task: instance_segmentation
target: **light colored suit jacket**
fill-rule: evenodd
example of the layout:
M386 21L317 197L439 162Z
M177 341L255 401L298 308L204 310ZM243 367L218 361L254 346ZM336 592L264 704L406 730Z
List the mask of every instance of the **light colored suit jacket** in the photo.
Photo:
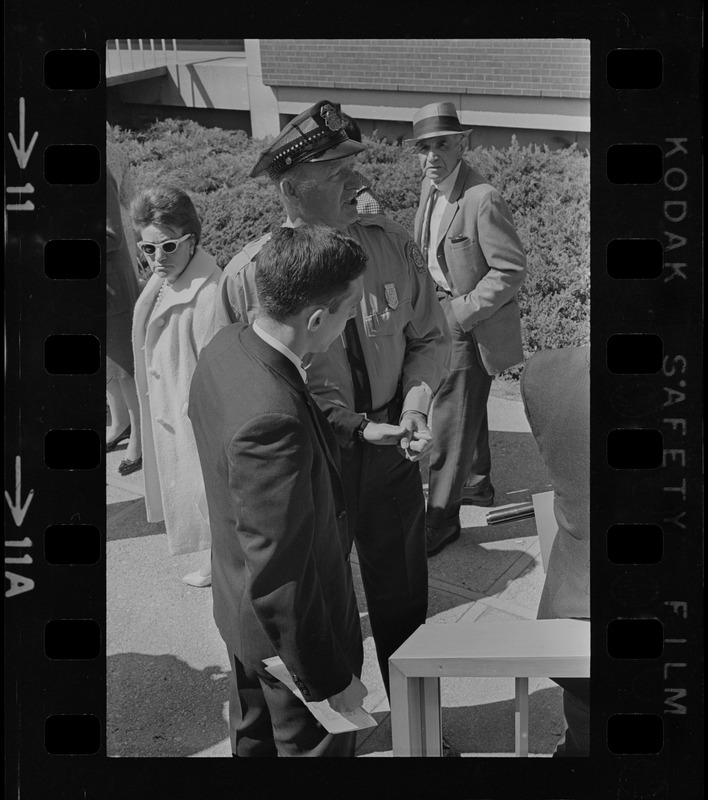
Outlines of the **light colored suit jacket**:
M523 361L520 318L517 294L526 274L526 256L507 205L500 193L466 162L462 161L459 173L440 224L435 249L440 267L447 276L453 292L452 309L461 329L472 332L478 347L483 365L489 374L494 374ZM419 207L416 215L414 236L417 244L421 244L423 218L431 182L424 178Z

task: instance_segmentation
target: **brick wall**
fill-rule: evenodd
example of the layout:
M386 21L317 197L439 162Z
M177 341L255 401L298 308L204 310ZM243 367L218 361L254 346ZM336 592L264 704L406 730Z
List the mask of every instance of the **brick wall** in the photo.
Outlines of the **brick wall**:
M520 95L589 98L590 81L589 42L585 40L556 39L260 39L264 84L276 86L307 86L323 88L438 92L465 94Z

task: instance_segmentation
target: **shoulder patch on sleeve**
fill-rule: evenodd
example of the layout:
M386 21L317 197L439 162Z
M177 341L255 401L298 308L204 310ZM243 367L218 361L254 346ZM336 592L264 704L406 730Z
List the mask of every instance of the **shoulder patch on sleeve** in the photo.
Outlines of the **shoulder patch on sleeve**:
M406 244L406 255L414 264L418 273L422 275L426 274L427 269L421 252L415 243L410 239Z
M257 240L247 243L238 254L234 256L224 269L224 273L230 277L234 277L240 274L253 261L267 241L271 238L272 234L268 233Z

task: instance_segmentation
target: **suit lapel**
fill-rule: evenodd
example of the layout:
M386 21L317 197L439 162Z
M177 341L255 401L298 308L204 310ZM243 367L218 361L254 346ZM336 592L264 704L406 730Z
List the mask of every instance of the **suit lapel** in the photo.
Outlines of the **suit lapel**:
M422 234L422 225L425 207L428 196L431 183L428 179L424 179L421 188L419 204L414 223L414 241L420 249Z
M467 164L462 160L456 181L443 214L438 230L435 244L436 252L448 231L451 224L459 208L459 200L462 195L467 174L466 170Z

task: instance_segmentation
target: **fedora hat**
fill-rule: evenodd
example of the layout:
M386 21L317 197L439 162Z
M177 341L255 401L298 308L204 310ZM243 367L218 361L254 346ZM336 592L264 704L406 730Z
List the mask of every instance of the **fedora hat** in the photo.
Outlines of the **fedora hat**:
M340 115L340 104L325 100L321 100L291 120L261 153L258 161L250 173L250 177L257 177L264 173L271 177L278 177L299 163L335 160L366 150L365 146L347 137L343 120Z
M424 139L445 135L466 133L473 128L463 128L459 121L454 103L450 102L441 102L428 104L417 111L413 118L413 139L407 139L405 143L412 143Z

